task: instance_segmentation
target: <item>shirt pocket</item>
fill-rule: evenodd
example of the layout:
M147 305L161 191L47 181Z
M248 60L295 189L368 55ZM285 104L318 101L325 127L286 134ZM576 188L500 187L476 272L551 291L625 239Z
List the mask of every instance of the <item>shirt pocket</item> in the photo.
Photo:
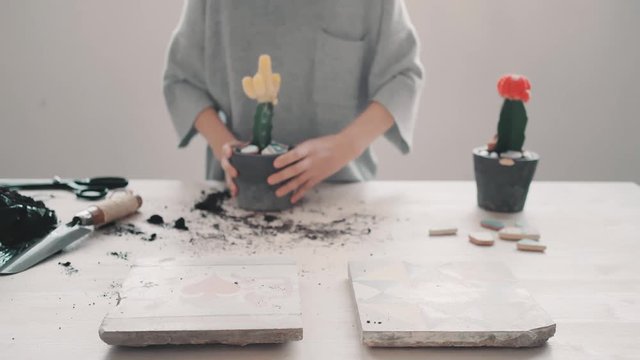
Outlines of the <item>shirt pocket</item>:
M331 104L354 104L359 100L362 75L362 69L364 50L364 40L350 40L335 36L323 30L319 33L316 47L313 92L314 99L318 102L323 102Z
M334 133L340 130L356 117L359 109L359 105L362 101L364 85L362 81L363 75L363 59L365 48L365 40L351 40L332 35L322 29L318 36L315 55L313 94L313 99L316 105L316 117L318 121L318 130L320 134Z

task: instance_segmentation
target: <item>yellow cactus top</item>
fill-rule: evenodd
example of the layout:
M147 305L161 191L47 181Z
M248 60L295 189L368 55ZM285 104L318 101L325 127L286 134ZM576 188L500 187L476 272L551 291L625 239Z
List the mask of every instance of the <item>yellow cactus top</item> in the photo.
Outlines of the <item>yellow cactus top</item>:
M242 79L242 84L245 94L250 98L256 100L260 103L266 103L270 102L276 105L278 101L278 94L281 83L281 78L280 74L272 72L271 59L269 55L264 54L259 57L258 67L258 71L253 77L247 76Z

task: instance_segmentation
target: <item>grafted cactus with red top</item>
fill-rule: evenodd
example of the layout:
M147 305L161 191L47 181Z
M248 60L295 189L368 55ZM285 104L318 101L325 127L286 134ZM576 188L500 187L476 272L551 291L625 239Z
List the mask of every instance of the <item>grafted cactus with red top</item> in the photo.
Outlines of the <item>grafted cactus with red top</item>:
M499 94L505 99L500 115L497 140L494 151L501 153L511 150L514 151L522 151L524 140L525 142L525 131L527 123L527 115L524 105L530 98L531 85L528 79L521 75L516 75L510 74L500 78L497 86Z

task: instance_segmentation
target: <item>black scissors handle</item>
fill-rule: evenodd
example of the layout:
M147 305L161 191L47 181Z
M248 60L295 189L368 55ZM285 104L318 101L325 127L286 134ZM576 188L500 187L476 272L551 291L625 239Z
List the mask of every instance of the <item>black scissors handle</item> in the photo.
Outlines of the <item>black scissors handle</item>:
M56 176L51 180L40 182L32 182L18 183L0 184L2 186L18 190L69 190L75 193L78 198L90 200L98 200L104 198L107 194L109 190L121 188L128 186L128 179L120 177L99 177L71 180L66 180Z
M99 200L104 198L108 194L109 189L105 187L85 187L81 188L72 190L78 198L89 200Z
M103 187L109 189L109 190L114 189L123 188L128 186L128 179L121 177L92 177L94 178L77 179L73 181L77 184L88 187Z
M0 187L4 187L15 190L67 190L70 188L65 184L59 182L55 180L49 180L42 182L24 182L4 183L0 184Z
M79 179L71 181L64 181L58 177L54 177L55 180L61 183L65 183L76 195L79 198L90 200L98 200L104 198L111 189L125 188L128 184L128 180L120 177L98 177L83 179Z

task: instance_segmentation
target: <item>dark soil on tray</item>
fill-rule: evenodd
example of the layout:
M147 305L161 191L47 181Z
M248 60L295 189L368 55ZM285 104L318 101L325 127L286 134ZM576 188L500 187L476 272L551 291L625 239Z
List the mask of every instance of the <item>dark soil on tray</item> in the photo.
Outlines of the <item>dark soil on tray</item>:
M57 224L57 217L54 211L46 207L42 201L37 201L30 197L22 195L15 191L0 187L0 243L9 248L15 248L26 244L35 239L43 237L55 228Z

